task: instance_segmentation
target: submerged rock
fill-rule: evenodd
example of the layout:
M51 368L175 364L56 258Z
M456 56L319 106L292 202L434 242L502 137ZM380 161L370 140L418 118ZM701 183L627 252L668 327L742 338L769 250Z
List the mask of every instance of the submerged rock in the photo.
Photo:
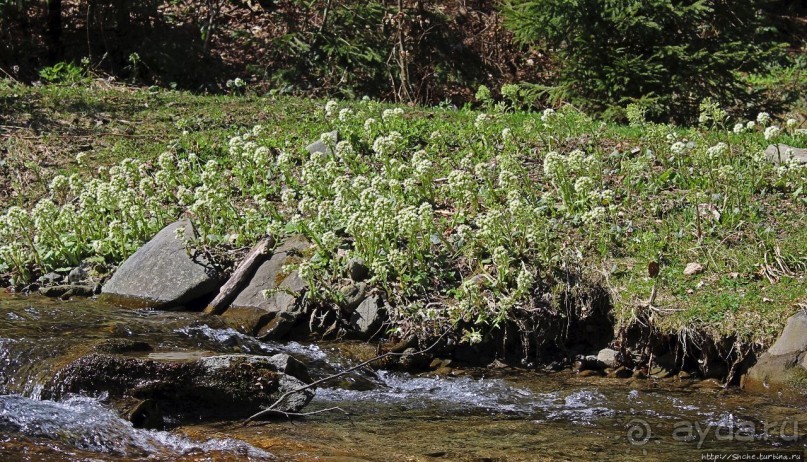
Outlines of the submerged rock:
M215 292L219 286L216 272L204 258L194 259L188 254L184 240L177 237L178 230L183 230L185 236L192 237L194 232L190 222L186 220L181 220L167 226L123 263L108 282L102 287L102 297L113 302L138 307L171 308L186 305Z
M153 351L153 347L149 344L145 342L123 338L111 338L105 340L101 343L93 347L93 350L98 353L113 354L118 354L136 352L149 352Z
M756 364L748 370L742 381L742 388L753 391L780 391L784 389L790 389L798 391L807 391L807 313L802 311L789 318L783 332L772 347L760 357Z
M59 285L40 288L40 293L46 297L57 298L69 298L73 296L89 297L94 295L95 288L93 286L68 284L66 285Z
M143 414L148 411L185 416L237 417L250 415L273 403L283 394L305 385L304 380L310 380L305 366L287 355L278 355L270 357L238 354L203 357L192 360L159 360L102 354L91 354L74 361L57 372L46 388L45 398L58 399L72 393L100 396L105 394L113 407L139 421L148 422L153 426L153 415ZM282 412L299 412L313 397L314 393L310 388L291 395L275 408Z

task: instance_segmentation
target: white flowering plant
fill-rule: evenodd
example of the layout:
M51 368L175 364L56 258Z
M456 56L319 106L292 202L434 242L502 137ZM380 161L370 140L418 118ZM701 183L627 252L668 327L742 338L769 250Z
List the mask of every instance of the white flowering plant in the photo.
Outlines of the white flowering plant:
M589 296L583 286L599 284L611 290L615 311L628 320L651 283L642 272L647 260L665 255L660 300L673 308L711 299L673 272L695 258L711 261L719 271L745 274L750 292L756 268L780 237L804 233L805 171L803 164L774 164L761 155L768 142L805 143L796 123L779 124L769 116L756 117L753 126L729 119L719 107L705 101L699 128L685 129L645 121L641 107L630 107L631 127L605 125L568 106L539 112L451 110L391 107L371 100L348 103L330 100L305 117L315 120L325 149L311 153L264 125L238 129L219 150L198 151L193 144L172 141L164 152L149 160L125 159L90 176L66 174L49 178L47 195L31 208L9 207L0 216L0 269L22 283L50 270L75 265L92 255L113 263L122 261L165 225L183 215L192 219L199 238L188 243L192 247L245 249L265 235L304 234L315 246L297 265L321 304L337 301L348 261L357 257L367 263L371 283L383 292L391 307L390 322L400 336L408 329L456 330L465 342L478 342L495 329L530 318L535 312L548 313L558 322L569 314L564 310ZM696 318L707 325L715 314L708 310L668 316L661 321L678 328ZM717 279L704 282L716 293L736 292L736 283ZM751 306L729 312L735 325L751 317ZM767 298L805 287L802 280L792 289L770 289ZM801 257L795 246L782 250L798 262ZM88 169L92 151L82 155L79 162ZM501 89L506 98L517 98L515 88ZM480 89L480 101L488 101L491 92Z

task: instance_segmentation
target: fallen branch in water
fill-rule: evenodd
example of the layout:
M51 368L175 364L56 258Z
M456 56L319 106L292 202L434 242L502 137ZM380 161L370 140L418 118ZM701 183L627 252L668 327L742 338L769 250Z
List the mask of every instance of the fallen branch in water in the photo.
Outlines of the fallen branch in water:
M286 417L286 418L299 417L304 417L323 413L328 412L338 411L342 413L349 418L352 414L339 407L332 407L328 408L322 409L319 410L301 413L288 412L277 410L271 410L270 414L274 414Z
M340 377L375 362L390 356L404 356L406 352L388 352L365 361L357 365L340 372L315 381L287 392L282 395L271 405L267 408L251 416L244 421L242 425L246 425L251 422L262 417L273 414L280 414L290 416L297 416L297 413L287 413L274 409L288 397L294 394L316 386L323 383ZM448 332L445 332L427 348L410 354L414 355L426 353L436 347ZM327 411L338 410L345 412L340 408L331 408L323 410L300 414L303 416Z

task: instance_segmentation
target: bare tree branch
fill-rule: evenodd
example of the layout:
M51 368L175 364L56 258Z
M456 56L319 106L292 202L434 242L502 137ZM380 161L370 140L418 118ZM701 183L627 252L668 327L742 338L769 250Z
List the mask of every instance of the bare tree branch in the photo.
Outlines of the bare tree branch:
M370 364L390 356L403 356L406 352L388 352L370 359L336 374L331 375L315 381L309 384L297 388L287 392L282 395L271 405L267 408L251 416L244 421L243 426L251 422L262 417L272 414L294 415L294 413L287 413L274 409L289 396L295 394L323 383L340 377ZM424 354L436 347L448 332L445 332L427 348L417 351L411 354Z

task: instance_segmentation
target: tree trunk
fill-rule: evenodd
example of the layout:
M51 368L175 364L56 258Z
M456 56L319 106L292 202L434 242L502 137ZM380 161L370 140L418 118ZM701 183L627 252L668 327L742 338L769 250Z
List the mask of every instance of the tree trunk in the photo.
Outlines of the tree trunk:
M116 0L116 18L118 39L123 39L128 36L130 27L130 19L129 0Z
M62 44L61 40L62 24L61 14L62 8L62 0L48 0L47 5L48 9L47 24L48 50L48 57L51 64L57 63L62 53Z

